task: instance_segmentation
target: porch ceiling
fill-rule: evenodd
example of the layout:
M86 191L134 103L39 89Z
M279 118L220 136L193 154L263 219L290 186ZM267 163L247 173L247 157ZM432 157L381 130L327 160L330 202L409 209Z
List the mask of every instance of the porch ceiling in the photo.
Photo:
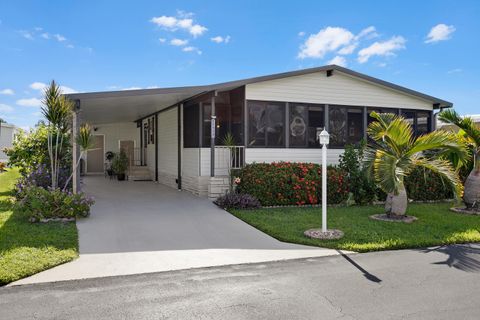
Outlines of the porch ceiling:
M66 95L71 99L76 100L80 100L81 121L96 124L134 121L160 110L164 109L188 98L204 92L206 88L200 87L187 87L183 88L158 89L142 90L136 90L109 92L87 93L72 94Z

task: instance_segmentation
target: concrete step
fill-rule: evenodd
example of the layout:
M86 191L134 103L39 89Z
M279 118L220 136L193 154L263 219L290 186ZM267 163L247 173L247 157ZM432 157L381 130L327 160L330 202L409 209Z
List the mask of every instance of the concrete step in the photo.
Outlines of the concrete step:
M129 180L133 181L146 180L152 180L150 170L145 166L134 166L130 168L128 178L129 176Z

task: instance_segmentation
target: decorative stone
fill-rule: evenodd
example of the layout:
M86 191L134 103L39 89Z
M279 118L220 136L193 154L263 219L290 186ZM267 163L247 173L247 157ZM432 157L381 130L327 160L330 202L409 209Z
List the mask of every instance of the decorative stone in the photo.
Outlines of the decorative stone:
M315 239L328 240L334 240L342 238L344 234L341 230L335 229L329 229L325 232L322 231L322 229L310 229L306 231L305 230L304 235L307 237Z
M414 216L406 216L408 215L396 217L390 216L386 214L376 214L370 216L370 219L381 221L391 222L395 222L412 223L417 220L418 220L418 218Z
M480 209L474 209L463 207L453 207L449 209L456 213L471 215L480 215Z

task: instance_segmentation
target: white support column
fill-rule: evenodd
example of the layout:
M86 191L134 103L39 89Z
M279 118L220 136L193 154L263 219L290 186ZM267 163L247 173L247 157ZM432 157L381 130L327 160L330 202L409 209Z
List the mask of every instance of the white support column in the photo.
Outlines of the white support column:
M73 112L72 119L72 163L73 169L72 167L73 175L73 192L74 194L78 193L79 189L79 171L77 167L77 163L79 155L78 152L78 148L76 140L76 138L78 131L78 114L76 110Z
M327 148L326 144L323 144L322 149L322 232L326 233L327 231Z

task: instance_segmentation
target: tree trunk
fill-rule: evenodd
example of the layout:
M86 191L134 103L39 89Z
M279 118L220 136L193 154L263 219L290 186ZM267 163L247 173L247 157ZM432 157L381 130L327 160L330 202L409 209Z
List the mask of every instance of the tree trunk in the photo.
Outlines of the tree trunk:
M396 195L392 192L387 194L387 197L385 205L385 212L389 217L394 218L400 218L405 216L408 203L408 199L404 185L402 185L399 189L398 195Z
M480 208L480 170L474 168L469 175L466 180L464 188L464 196L463 198L467 208Z

